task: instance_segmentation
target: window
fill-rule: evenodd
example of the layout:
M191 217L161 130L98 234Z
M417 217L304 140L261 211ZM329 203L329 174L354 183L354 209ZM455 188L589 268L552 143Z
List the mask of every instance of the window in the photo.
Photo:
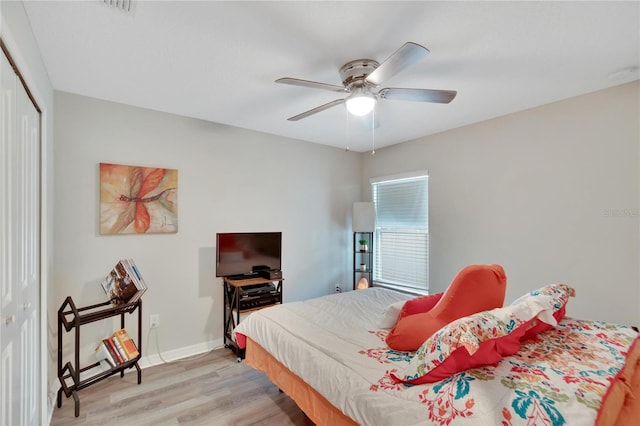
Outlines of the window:
M405 175L371 179L372 195L376 213L376 227L374 237L375 250L374 273L373 279L377 284L406 291L419 292L428 292L429 261L428 198L428 176L426 172L420 172Z

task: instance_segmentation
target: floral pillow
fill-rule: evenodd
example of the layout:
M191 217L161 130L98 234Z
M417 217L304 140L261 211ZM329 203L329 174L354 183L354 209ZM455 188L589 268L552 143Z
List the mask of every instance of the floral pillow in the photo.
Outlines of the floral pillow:
M545 316L546 310L531 327L527 329L521 340L527 340L551 328L565 316L566 312L566 307L569 297L575 296L575 292L573 288L568 287L570 292L565 291L562 285L548 285L524 295L512 302L512 306L523 302L531 298L534 298L539 295L549 295L554 297L554 301L553 320Z
M397 382L416 384L437 382L461 371L484 365L494 364L506 356L511 355L519 350L521 341L529 329L535 326L541 321L547 324L556 325L556 320L553 313L563 308L569 298L575 294L574 289L564 284L544 287L523 297L513 304L461 318L443 327L422 344L404 371L392 376Z

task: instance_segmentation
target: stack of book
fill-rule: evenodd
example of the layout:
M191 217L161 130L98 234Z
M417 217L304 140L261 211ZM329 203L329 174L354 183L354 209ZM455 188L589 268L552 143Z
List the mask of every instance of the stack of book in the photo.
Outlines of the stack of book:
M96 348L96 356L99 361L106 360L113 368L133 359L137 358L140 354L134 342L125 329L120 329L113 333L113 335L108 338L102 340Z
M112 304L117 305L125 303L133 303L140 299L147 289L146 283L132 259L123 259L118 262L112 270L101 283L102 287Z

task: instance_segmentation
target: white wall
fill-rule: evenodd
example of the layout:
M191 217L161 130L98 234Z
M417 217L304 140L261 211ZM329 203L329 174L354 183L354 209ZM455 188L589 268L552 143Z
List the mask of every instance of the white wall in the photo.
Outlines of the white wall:
M189 354L222 344L223 326L222 282L215 275L215 232L262 231L283 231L283 249L284 301L289 302L332 293L336 283L350 284L350 214L352 203L360 198L360 156L356 153L207 122L56 91L55 212L55 286L59 304L69 294L81 305L105 301L105 296L99 283L120 258L132 257L140 268L149 286L143 302L144 356L156 354L155 338L147 345L148 314L160 314L159 343L165 358ZM99 187L98 166L100 162L178 169L179 230L177 234L100 236L98 230ZM84 352L90 353L98 339L113 331L113 324L95 324L83 330ZM131 320L130 332L137 330Z
M42 380L39 385L41 392L38 398L38 408L42 425L47 423L53 408L53 400L47 401L48 390L56 378L55 351L48 340L50 330L55 329L56 311L50 309L53 303L52 294L47 291L53 271L53 226L53 167L53 89L21 1L0 1L0 36L25 81L41 112L41 166L42 170L41 203L41 301L40 305L41 319L40 364L45 370L40 373Z
M640 82L635 82L379 150L372 156L365 156L362 185L364 197L370 197L369 178L425 169L429 169L430 235L430 284L433 292L443 291L463 265L475 263L501 263L508 276L507 303L526 292L550 283L564 282L574 287L578 295L568 303L568 315L636 325L640 324L640 224L639 208Z

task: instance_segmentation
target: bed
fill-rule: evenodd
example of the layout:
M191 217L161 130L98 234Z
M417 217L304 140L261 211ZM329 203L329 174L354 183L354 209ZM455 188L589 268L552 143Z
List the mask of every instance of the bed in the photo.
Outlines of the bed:
M319 425L415 425L419 424L454 425L503 425L534 424L538 425L589 424L612 425L636 424L640 416L640 346L637 330L627 326L565 317L553 327L521 343L517 352L495 363L464 370L434 382L415 385L400 380L415 377L406 373L425 352L422 347L417 352L392 350L384 343L389 330L380 327L381 318L392 307L412 296L381 288L374 288L329 295L307 301L288 303L254 312L236 328L239 343L246 346L246 364L264 372L274 384L290 396L313 422Z

